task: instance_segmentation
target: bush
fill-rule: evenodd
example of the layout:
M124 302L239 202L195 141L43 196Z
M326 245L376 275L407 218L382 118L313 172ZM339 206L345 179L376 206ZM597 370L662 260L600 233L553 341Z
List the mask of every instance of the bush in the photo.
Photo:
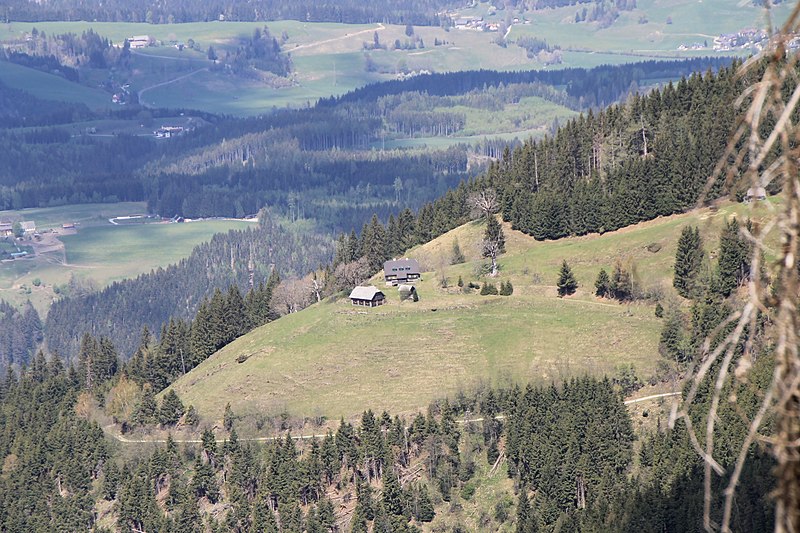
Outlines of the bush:
M505 296L509 296L514 293L513 292L513 286L510 280L507 282L501 283L499 294Z

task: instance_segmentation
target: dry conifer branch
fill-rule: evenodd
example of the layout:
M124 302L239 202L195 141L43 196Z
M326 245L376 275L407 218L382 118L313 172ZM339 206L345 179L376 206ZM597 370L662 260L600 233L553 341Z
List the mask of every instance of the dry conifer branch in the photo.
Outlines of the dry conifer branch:
M741 179L752 188L780 187L782 203L776 208L767 204L768 218L751 231L742 227L742 234L752 246L751 270L747 298L740 308L710 334L704 345L702 362L693 372L691 386L682 406L673 408L670 424L681 418L686 424L692 444L705 463L704 527L708 530L730 531L735 493L752 446L760 442L768 447L776 462L775 531L781 533L800 532L800 358L798 353L800 289L798 267L800 251L800 180L797 163L800 157L800 131L794 121L800 102L800 87L796 52L787 53L788 43L800 30L800 1L782 28L770 37L769 44L762 53L744 63L739 72L740 79L760 74L741 94L735 105L746 107L701 197L702 202L716 181L721 180L731 190ZM720 525L712 522L712 470L719 475L727 474L714 457L714 437L718 411L725 386L733 379L746 384L756 351L755 338L760 315L767 317L775 367L768 389L761 391L761 402L752 420L745 420L748 429L724 492L724 507ZM702 382L712 378L711 371L718 363L710 405L707 412L703 447L688 414ZM761 275L763 254L769 251L765 243L768 236L781 242L775 261L770 265L774 288L767 287ZM735 322L736 326L714 350L710 350L711 339ZM767 417L773 420L774 428L769 436L758 433ZM760 135L765 125L771 126L765 139ZM734 372L729 372L738 354Z

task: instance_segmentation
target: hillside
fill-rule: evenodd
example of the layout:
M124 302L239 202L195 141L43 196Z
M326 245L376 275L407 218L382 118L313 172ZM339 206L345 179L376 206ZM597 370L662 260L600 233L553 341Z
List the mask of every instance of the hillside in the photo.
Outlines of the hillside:
M653 303L623 305L593 296L593 282L600 268L610 271L616 258L634 263L641 287L654 294L672 295L671 277L677 239L684 224L699 225L710 250L718 245L719 230L725 217L746 210L742 204L727 204L718 209L705 209L643 223L609 234L541 242L505 227L507 252L500 260L501 272L496 281L512 280L515 290L511 297L462 294L455 285L460 275L466 283L478 280L474 270L480 264L477 249L484 225L473 222L460 227L408 253L420 260L427 273L418 287L421 301L400 303L396 290L386 289L388 306L367 310L353 308L344 294L255 330L219 351L173 385L185 404L193 404L205 419L220 419L227 401L238 415L274 414L350 416L366 408L404 412L424 407L430 400L472 388L476 383L547 382L577 375L613 375L620 365L632 364L643 381L654 375L659 358L657 347L662 321L654 316ZM555 283L562 259L571 263L580 287L573 297L557 299ZM469 262L445 268L450 288L440 289L435 266L443 255L448 258L456 237ZM569 339L569 352L552 339Z

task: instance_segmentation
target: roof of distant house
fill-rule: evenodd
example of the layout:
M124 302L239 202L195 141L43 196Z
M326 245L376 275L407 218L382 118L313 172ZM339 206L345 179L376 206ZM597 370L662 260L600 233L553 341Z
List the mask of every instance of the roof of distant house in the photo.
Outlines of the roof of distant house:
M415 259L399 259L397 260L392 260L384 262L384 272L388 273L392 272L392 269L396 269L403 268L403 270L408 272L419 273L420 269L418 261Z
M351 292L349 298L352 299L365 300L372 301L377 294L382 294L382 292L374 286L356 286Z

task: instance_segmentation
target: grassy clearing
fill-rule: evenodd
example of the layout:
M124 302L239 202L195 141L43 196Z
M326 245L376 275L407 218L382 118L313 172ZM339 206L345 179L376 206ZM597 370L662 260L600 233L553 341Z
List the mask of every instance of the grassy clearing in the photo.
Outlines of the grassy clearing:
M111 96L102 90L89 87L76 83L71 82L61 77L11 63L7 61L0 61L0 81L12 88L26 91L41 99L84 104L93 109L102 108L107 108L111 106Z
M89 204L79 204L42 208L33 208L18 210L0 211L0 219L7 218L29 220L35 221L38 229L58 228L65 223L76 223L82 226L107 225L109 218L137 213L147 213L146 202L119 202L121 203Z

